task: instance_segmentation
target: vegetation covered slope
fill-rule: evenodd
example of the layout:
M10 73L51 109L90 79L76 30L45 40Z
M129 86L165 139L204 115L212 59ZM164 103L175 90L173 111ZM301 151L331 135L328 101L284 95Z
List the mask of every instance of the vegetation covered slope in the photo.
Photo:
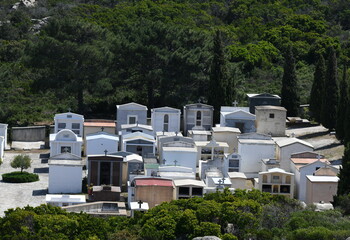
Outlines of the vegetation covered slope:
M67 213L59 208L43 205L35 208L29 207L8 210L5 217L0 218L0 239L106 239L115 240L119 239L132 240L140 239L159 240L191 239L198 236L220 236L223 240L246 239L256 239L265 240L278 239L301 240L305 239L330 240L342 240L350 236L350 219L337 210L322 212L316 212L311 209L302 209L297 201L266 193L262 193L257 190L247 192L238 189L233 195L227 190L208 195L204 198L197 198L177 200L157 206L145 213L136 212L135 218L118 217L100 218L90 216L86 214Z
M299 1L291 0L193 0L187 1L177 0L169 1L63 0L38 0L34 7L19 6L17 10L11 8L16 1L7 0L0 3L0 88L1 95L0 108L0 122L6 122L12 125L24 125L51 119L55 113L70 110L85 114L86 117L97 117L114 118L115 104L133 101L145 104L150 108L167 105L180 108L185 104L202 100L207 101L211 92L210 85L210 77L213 54L213 41L216 31L220 31L225 49L228 80L234 87L227 99L236 99L243 105L246 93L265 92L280 94L283 71L284 55L289 46L293 49L301 103L307 103L311 88L315 66L320 54L326 55L330 45L336 49L339 67L347 64L349 56L349 37L350 21L349 0L322 1L318 0Z

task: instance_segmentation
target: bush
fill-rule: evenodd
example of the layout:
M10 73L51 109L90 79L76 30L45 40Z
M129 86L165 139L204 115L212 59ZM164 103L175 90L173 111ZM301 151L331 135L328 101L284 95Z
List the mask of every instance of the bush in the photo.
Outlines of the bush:
M36 174L25 172L10 172L12 173L8 173L2 174L2 178L4 182L17 183L21 183L38 181L39 180L39 176Z

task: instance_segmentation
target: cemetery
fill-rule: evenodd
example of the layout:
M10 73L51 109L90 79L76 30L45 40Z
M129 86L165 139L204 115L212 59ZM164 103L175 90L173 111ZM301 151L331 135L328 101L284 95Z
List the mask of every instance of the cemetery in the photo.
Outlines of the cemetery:
M202 196L207 193L222 191L226 188L233 192L238 189L250 190L255 189L300 200L308 204L321 201L329 204L336 188L339 166L332 166L330 161L314 151L315 147L306 141L297 137L287 129L286 110L278 105L279 97L266 95L249 95L250 103L255 109L251 112L248 107L238 107L235 101L232 107L224 106L220 108L220 123L213 123L213 107L202 103L184 105L182 116L180 110L169 107L152 108L147 119L147 107L137 103L129 103L116 106L116 117L114 121L101 119L86 120L82 115L69 112L56 114L53 120L52 132L49 136L49 155L47 159L47 168L46 189L42 189L47 203L57 206L73 205L68 210L81 209L94 215L94 208L101 202L126 202L126 209L130 216L136 211L146 211L165 201ZM6 155L8 149L7 138L7 124L1 124L0 146L2 155ZM268 105L264 97L273 99L274 105Z

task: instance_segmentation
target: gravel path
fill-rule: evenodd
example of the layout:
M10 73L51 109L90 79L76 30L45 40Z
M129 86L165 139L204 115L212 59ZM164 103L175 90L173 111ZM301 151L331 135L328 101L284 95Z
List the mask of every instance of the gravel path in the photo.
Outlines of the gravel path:
M37 173L39 176L39 181L30 183L7 183L0 181L0 217L4 216L4 211L10 208L23 207L28 205L33 206L37 206L45 203L45 195L47 191L48 185L48 168L47 159L42 159L39 157L43 157L43 154L48 153L48 150L38 150L34 151L5 151L5 154L3 163L0 167L0 174L6 173L19 170L17 169L13 169L10 165L11 160L17 155L22 153L30 156L32 160L32 164L31 168L27 169L26 172Z

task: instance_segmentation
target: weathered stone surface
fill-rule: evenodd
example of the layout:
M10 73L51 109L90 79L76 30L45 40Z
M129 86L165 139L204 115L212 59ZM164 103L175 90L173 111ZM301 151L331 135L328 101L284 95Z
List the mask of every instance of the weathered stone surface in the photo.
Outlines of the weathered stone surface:
M203 237L198 237L192 239L194 240L221 240L221 238L214 236L205 236Z

